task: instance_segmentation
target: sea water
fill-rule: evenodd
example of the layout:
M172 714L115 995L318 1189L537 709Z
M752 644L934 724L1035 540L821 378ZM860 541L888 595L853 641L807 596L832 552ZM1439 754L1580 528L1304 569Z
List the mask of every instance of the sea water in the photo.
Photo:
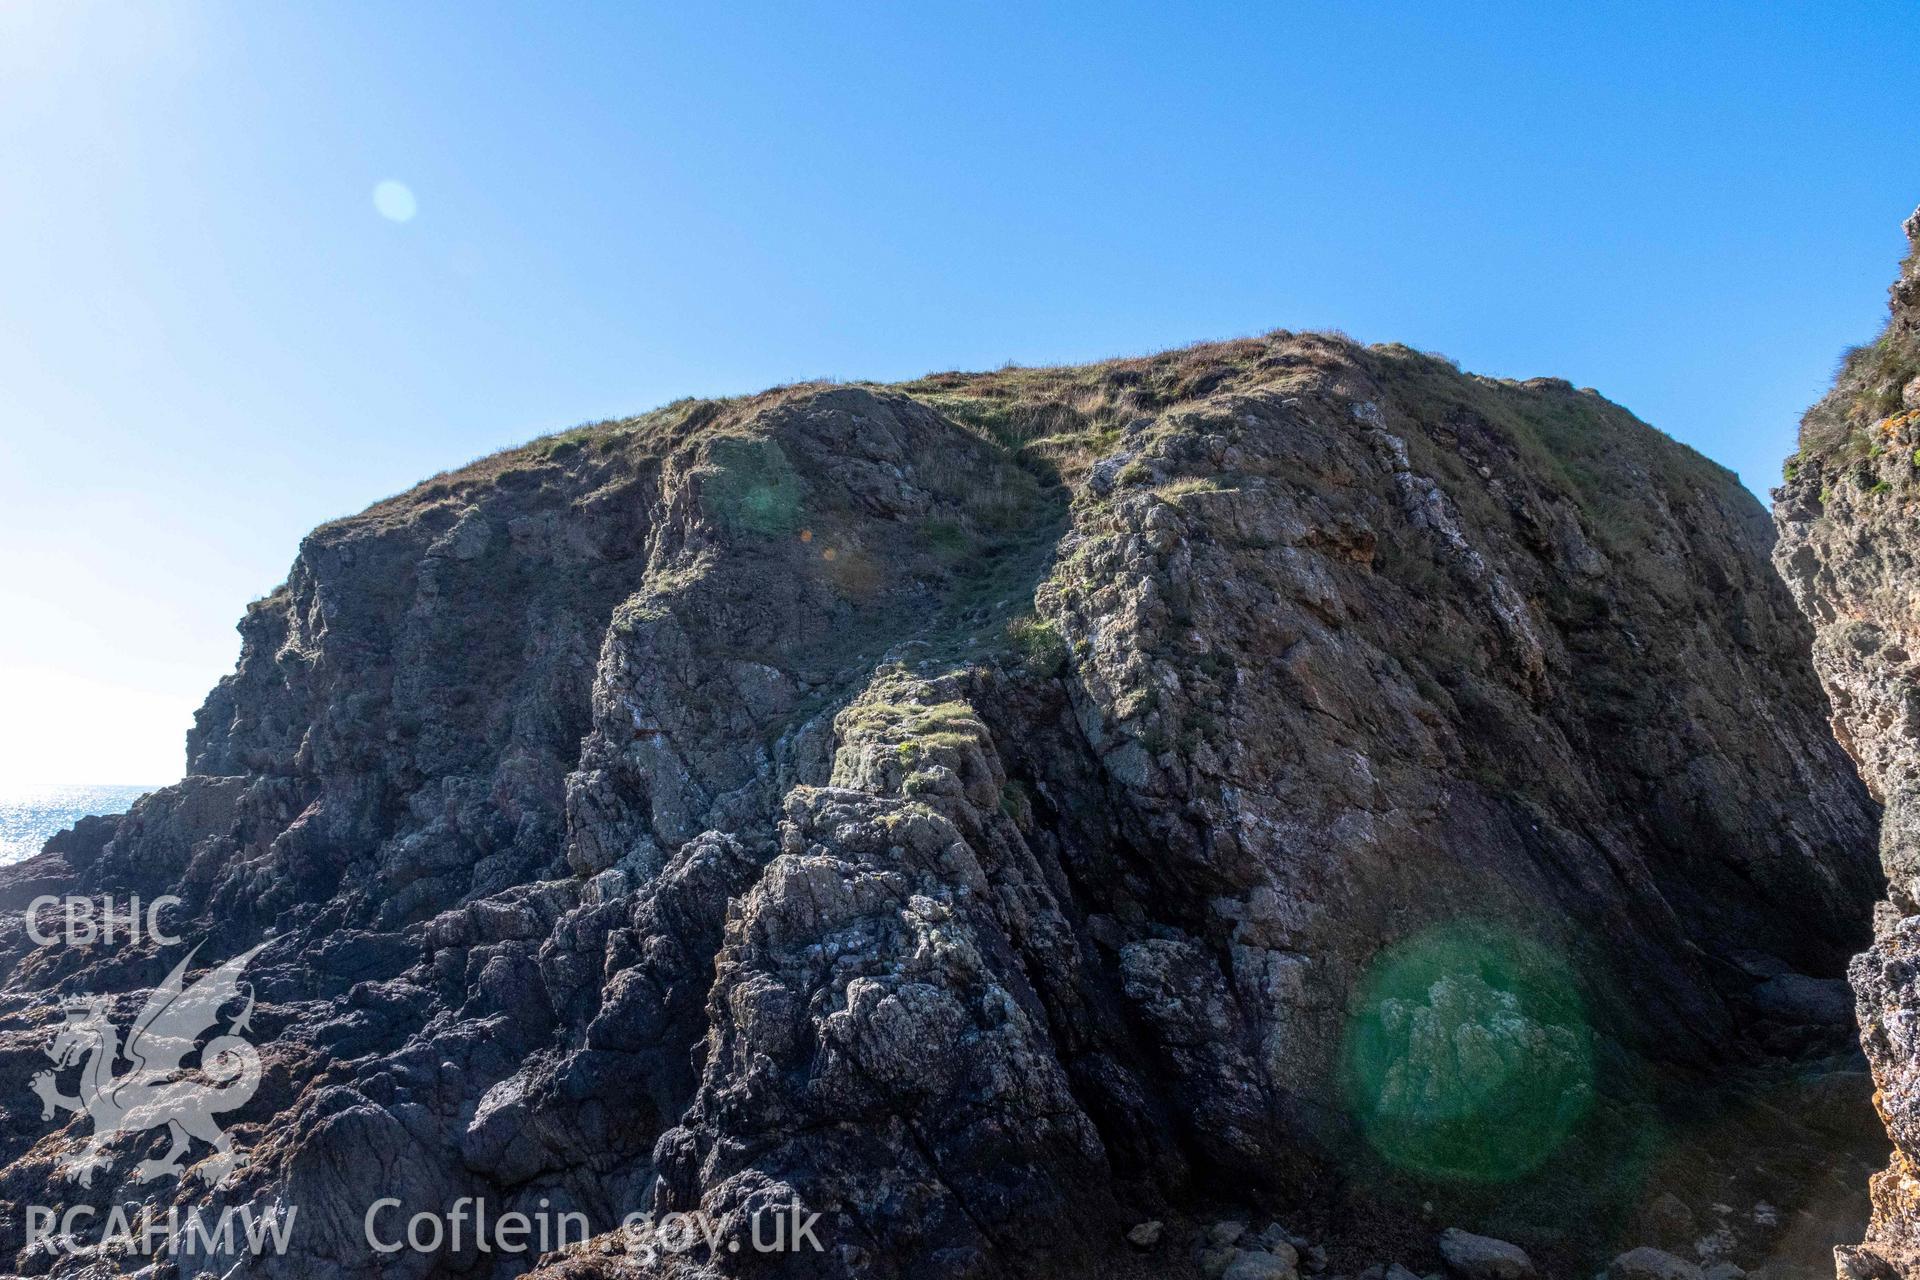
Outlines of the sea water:
M123 813L140 796L156 788L134 785L0 784L0 866L16 862L38 853L47 838L87 815Z

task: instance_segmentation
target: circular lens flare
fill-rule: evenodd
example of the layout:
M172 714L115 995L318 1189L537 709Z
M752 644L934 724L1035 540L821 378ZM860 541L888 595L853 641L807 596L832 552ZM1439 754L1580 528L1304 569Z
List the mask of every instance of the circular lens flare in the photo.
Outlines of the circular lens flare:
M398 181L389 179L380 181L373 189L372 197L375 208L382 217L397 223L407 223L417 214L417 203L411 188Z
M1343 1074L1349 1108L1373 1147L1395 1167L1424 1176L1482 1183L1511 1181L1537 1168L1568 1138L1593 1101L1593 1054L1584 1008L1566 967L1547 949L1491 921L1460 921L1429 930L1388 948L1375 960L1357 993L1344 1037Z
M802 481L776 440L750 437L727 437L714 441L707 452L709 468L700 486L701 500L707 512L728 528L762 538L785 537L801 531ZM803 541L811 541L810 533L803 533Z

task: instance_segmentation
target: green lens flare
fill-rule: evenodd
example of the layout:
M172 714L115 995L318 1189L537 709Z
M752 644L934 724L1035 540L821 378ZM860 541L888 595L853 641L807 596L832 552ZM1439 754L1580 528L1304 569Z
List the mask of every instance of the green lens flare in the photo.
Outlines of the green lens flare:
M1538 1167L1563 1143L1592 1103L1592 1045L1583 1007L1566 969L1550 951L1490 921L1462 921L1429 930L1391 947L1377 957L1356 996L1345 1032L1342 1067L1348 1107L1374 1148L1397 1168L1434 1178L1486 1183L1511 1181Z
M778 444L770 439L724 438L714 442L708 456L715 470L702 484L702 497L708 513L729 527L767 538L784 537L796 533L800 527L801 481Z

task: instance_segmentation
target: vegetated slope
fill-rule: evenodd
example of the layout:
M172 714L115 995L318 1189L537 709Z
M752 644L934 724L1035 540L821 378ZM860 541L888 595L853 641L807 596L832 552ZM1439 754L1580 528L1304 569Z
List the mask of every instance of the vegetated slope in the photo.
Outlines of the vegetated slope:
M805 385L579 429L449 474L306 538L285 587L247 611L239 668L211 694L188 741L189 779L61 837L10 877L9 902L43 892L177 893L209 960L271 940L250 970L265 1081L234 1125L252 1161L217 1189L128 1180L157 1134L123 1136L89 1188L58 1180L86 1125L48 1126L27 1094L2 1099L0 1197L300 1207L292 1256L189 1258L224 1276L514 1275L520 1261L497 1253L371 1254L361 1224L376 1196L427 1212L479 1195L496 1209L577 1208L606 1233L627 1213L703 1209L738 1243L754 1210L796 1199L821 1215L822 1252L713 1249L641 1263L608 1238L555 1273L925 1277L1194 1274L1196 1223L1276 1214L1328 1241L1336 1270L1395 1255L1419 1262L1448 1221L1500 1230L1569 1268L1682 1222L1745 1263L1817 1248L1857 1177L1844 1155L1867 1108L1830 995L1878 893L1873 808L1827 731L1804 624L1768 567L1770 523L1733 477L1588 390L1476 378L1413 350L1285 333L1081 368L939 375L899 386ZM179 950L35 948L7 931L0 1059L25 1082L69 993L117 991L123 1021ZM41 1246L16 1265L68 1275L89 1261ZM1786 1212L1717 1222L1731 1197Z
M1885 444L1886 423L1920 408L1920 216L1919 212L1903 227L1912 247L1890 292L1890 314L1879 335L1869 344L1849 349L1843 357L1832 388L1803 418L1798 453L1786 463L1790 482L1800 470L1837 472L1870 456L1878 456Z
M1915 567L1920 545L1914 519L1920 491L1920 217L1919 211L1904 226L1913 247L1893 288L1890 319L1875 344L1849 352L1831 393L1806 416L1799 453L1787 463L1785 483L1774 495L1781 536L1775 560L1816 628L1815 660L1833 703L1835 731L1886 810L1881 843L1890 896L1877 915L1875 944L1851 968L1863 1039L1878 1087L1876 1100L1896 1146L1891 1167L1873 1180L1873 1226L1863 1248L1843 1260L1860 1275L1920 1276L1920 1052L1911 1028L1920 1007L1912 957L1920 938L1920 806L1920 722L1916 722L1916 603L1920 603Z

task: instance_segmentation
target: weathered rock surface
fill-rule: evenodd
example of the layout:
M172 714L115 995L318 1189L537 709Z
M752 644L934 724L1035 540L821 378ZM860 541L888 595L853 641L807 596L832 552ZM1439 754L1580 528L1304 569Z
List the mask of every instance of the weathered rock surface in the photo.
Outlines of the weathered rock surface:
M1880 849L1889 884L1872 947L1855 960L1850 972L1863 1041L1877 1087L1876 1102L1896 1147L1890 1167L1872 1181L1873 1223L1863 1247L1842 1255L1842 1271L1850 1274L1920 1276L1920 1037L1920 992L1912 958L1920 938L1920 670L1912 655L1920 638L1920 538L1913 521L1920 490L1920 415L1903 398L1920 365L1920 212L1904 227L1913 247L1893 291L1889 323L1875 342L1850 353L1830 394L1806 416L1799 453L1787 463L1785 484L1773 494L1781 538L1774 557L1816 630L1815 661L1832 702L1835 734L1853 756L1876 799L1885 806Z
M1844 1048L1828 998L1880 892L1872 806L1828 732L1805 625L1769 568L1770 524L1733 478L1587 390L1475 378L1403 348L1284 334L1080 369L943 375L900 386L804 386L579 430L453 472L307 538L285 587L247 611L239 667L210 696L188 741L189 776L118 819L85 823L0 882L0 1061L1 1245L23 1273L135 1273L142 1258L27 1244L24 1205L297 1206L292 1253L205 1249L180 1265L228 1276L608 1276L959 1277L1294 1273L1304 1239L1196 1227L1231 1212L1320 1222L1312 1267L1438 1261L1423 1203L1591 1272L1625 1245L1618 1225L1674 1179L1803 1208L1838 1144L1806 1115L1865 1111L1858 1074L1828 1074L1824 1109L1781 1091L1759 1119L1721 1106L1759 1072L1805 1090L1804 1055ZM132 1180L163 1134L123 1132L85 1187L61 1175L87 1120L43 1122L28 1086L69 995L104 994L122 1027L182 948L32 946L17 910L46 891L181 896L174 926L213 960L268 942L250 969L260 1091L228 1124L251 1162L221 1184ZM384 1196L388 1240L413 1213L578 1214L594 1240L570 1251L372 1250L365 1215ZM636 1249L622 1219L698 1211L713 1234L682 1250ZM790 1210L814 1221L820 1246L761 1252L755 1231ZM1748 1124L1824 1153L1780 1175L1752 1152Z
M1532 1261L1523 1249L1509 1242L1472 1233L1450 1227L1439 1239L1438 1248L1449 1270L1463 1280L1526 1280L1536 1274Z

